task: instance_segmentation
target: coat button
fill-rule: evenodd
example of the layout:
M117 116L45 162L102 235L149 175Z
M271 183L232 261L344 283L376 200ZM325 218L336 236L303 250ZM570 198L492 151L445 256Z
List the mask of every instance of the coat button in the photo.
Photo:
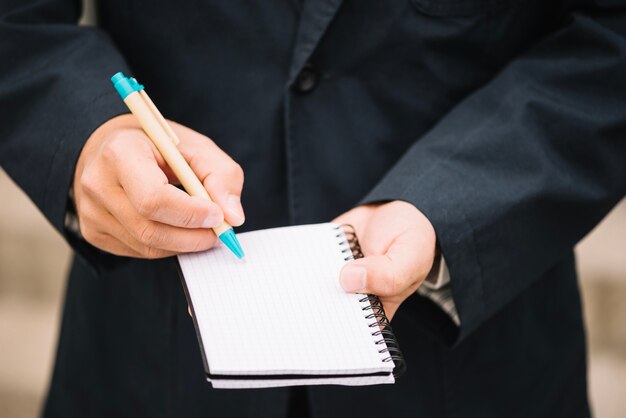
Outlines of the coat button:
M307 93L311 91L316 87L319 82L320 78L320 74L318 70L311 64L306 64L301 71L297 77L295 81L294 86L295 90L300 93Z

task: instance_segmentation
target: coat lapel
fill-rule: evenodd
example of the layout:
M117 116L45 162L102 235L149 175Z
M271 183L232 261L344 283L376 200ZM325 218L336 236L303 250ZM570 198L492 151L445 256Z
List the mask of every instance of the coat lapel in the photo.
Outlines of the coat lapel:
M291 65L289 72L289 80L288 85L291 85L315 49L330 23L337 12L343 0L305 0L295 41Z

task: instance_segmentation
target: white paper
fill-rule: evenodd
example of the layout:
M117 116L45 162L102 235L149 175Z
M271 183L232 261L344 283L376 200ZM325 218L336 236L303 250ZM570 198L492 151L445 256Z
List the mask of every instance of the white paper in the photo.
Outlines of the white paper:
M220 246L205 252L178 256L191 299L211 375L345 375L392 371L394 363L381 361L389 354L378 352L386 348L385 344L374 344L380 337L371 336L376 329L369 326L374 320L364 318L370 312L361 309L368 304L358 301L365 296L345 293L339 283L339 274L347 256L340 251L346 247L344 235L331 223L271 229L237 234L246 255L245 261L238 260L227 248ZM305 384L359 384L390 383L388 376L318 379ZM278 381L241 381L231 380L222 384L229 387L264 387L289 385L287 379ZM244 384L256 386L236 386Z

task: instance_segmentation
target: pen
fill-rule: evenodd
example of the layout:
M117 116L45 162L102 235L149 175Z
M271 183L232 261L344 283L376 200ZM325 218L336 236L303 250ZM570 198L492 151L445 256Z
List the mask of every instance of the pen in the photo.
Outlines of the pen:
M185 189L191 196L198 196L212 201L210 196L185 159L177 148L180 141L177 136L144 90L144 86L140 84L132 77L125 77L122 72L118 72L111 79L117 91L133 115L137 118L146 134L150 138ZM220 226L212 228L215 233L226 246L240 259L244 258L244 253L232 227L225 221Z

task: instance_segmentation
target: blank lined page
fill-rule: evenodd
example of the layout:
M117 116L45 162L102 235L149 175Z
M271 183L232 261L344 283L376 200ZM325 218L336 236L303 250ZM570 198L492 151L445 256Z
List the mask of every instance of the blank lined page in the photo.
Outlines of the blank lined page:
M246 254L245 261L238 260L225 247L220 246L205 252L178 256L192 304L211 375L281 375L360 374L393 370L393 363L381 361L388 355L378 352L386 346L373 344L377 339L370 334L376 329L367 326L373 322L365 318L369 311L363 311L364 303L358 301L364 296L344 293L338 281L341 268L346 262L341 243L345 238L333 224L318 224L273 229L237 234Z

